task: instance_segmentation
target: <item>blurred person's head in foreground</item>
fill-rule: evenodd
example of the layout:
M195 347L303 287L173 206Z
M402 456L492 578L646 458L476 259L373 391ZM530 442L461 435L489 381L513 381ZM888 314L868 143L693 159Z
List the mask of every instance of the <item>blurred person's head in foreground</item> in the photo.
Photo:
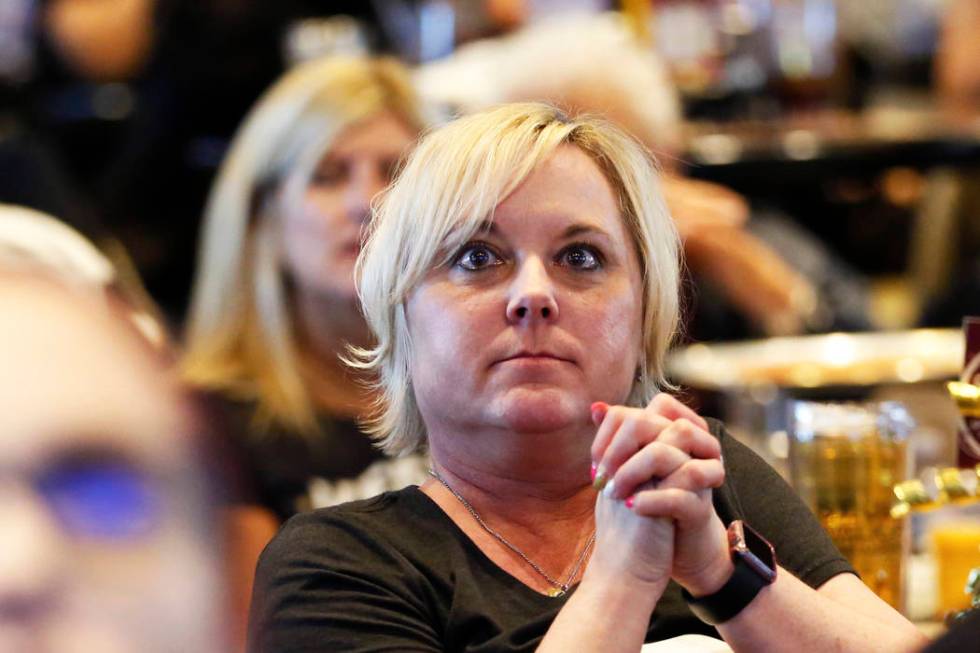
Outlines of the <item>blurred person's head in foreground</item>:
M185 371L190 382L257 400L260 421L274 421L304 432L315 423L315 410L308 384L309 366L338 366L335 353L347 341L360 341L368 335L358 310L352 272L373 197L388 184L401 157L424 125L406 70L391 59L331 58L303 63L279 79L253 108L236 135L210 195L204 218L202 243L188 326Z
M157 309L143 288L142 283L134 271L128 268L122 270L92 243L72 227L53 216L27 207L0 203L0 268L47 275L75 292L91 295L117 308L151 345L161 350L168 344L168 338ZM116 257L128 265L128 259L122 251Z
M159 357L112 306L77 291L53 276L6 268L0 271L0 418L0 620L0 650L53 652L222 651L221 584L213 549L208 493L193 434L200 425L173 381L161 370Z

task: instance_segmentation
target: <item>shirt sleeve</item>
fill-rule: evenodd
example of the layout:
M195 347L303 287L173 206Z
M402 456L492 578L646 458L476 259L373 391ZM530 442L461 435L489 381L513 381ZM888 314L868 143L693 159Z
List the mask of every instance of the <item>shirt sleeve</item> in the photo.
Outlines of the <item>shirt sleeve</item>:
M717 433L722 444L729 491L734 513L766 538L774 547L778 564L813 588L818 588L829 579L841 573L855 573L854 569L833 543L814 515L797 494L777 472L750 449L727 433L716 421L711 429Z
M385 544L385 539L358 526L357 522L319 512L300 515L290 520L264 551L258 563L250 615L248 652L252 653L405 651L434 652L441 650L440 638L428 613L423 581L394 548Z

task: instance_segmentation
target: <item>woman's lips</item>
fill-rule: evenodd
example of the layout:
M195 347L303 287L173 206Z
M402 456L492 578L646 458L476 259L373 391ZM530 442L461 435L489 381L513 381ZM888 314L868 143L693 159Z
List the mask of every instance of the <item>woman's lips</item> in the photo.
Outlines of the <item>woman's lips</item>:
M515 363L534 364L563 363L572 363L569 359L546 353L522 353L508 357L497 362L502 363Z

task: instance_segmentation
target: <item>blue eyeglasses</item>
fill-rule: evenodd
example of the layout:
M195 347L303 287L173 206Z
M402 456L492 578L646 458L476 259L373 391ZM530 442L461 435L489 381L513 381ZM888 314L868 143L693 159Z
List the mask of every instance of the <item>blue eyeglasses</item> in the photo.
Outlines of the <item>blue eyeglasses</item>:
M111 541L128 541L146 536L160 523L163 512L163 500L157 480L146 470L133 463L110 453L106 456L97 456L90 454L63 459L43 470L36 478L35 488L45 501L66 533L73 537Z

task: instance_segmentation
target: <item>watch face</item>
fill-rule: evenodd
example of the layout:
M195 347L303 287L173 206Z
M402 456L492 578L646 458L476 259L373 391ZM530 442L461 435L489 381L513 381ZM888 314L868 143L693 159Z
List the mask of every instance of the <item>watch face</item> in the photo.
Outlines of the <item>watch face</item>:
M730 546L733 556L738 556L754 571L768 583L772 583L776 577L777 564L774 549L770 543L740 520L736 520L730 525L728 530Z

